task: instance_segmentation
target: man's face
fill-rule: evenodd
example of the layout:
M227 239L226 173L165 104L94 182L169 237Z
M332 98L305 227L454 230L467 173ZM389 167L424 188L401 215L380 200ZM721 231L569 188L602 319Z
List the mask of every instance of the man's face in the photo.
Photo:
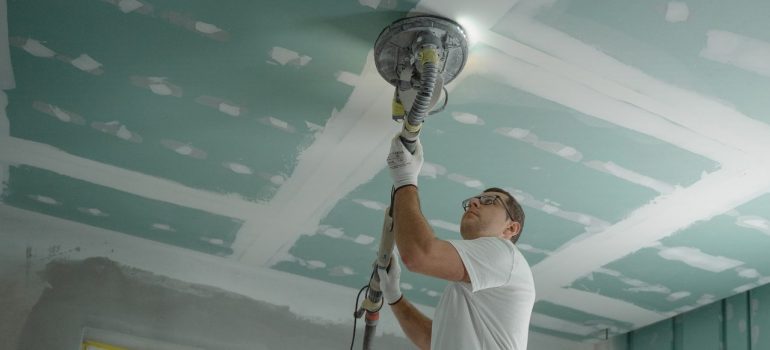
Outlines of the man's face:
M504 206L504 201L508 199L506 194L495 192L484 192L482 195L501 197L495 200L490 204L483 204L479 198L472 198L468 204L468 207L461 219L460 230L464 239L472 239L482 237L497 237L510 238L511 235L516 233L517 228L511 226L519 225L511 220L508 215Z

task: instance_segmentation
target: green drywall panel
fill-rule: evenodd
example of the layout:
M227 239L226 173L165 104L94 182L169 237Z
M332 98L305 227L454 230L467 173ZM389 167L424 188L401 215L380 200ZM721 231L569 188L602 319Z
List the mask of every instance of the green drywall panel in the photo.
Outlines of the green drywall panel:
M491 131L499 127L520 128L530 130L542 141L558 142L574 148L583 154L583 161L595 160L614 161L637 172L673 185L688 186L700 180L703 172L710 172L720 167L716 162L674 146L653 137L609 123L590 115L586 115L570 108L536 95L479 76L469 75L451 92L451 102L446 111L429 120L431 129L437 124L445 125L454 122L452 112L465 112L477 115L484 120L484 126L466 125L465 131L475 129L487 129ZM523 153L544 152L528 144L511 139L512 146L507 148L512 160L519 162ZM477 44L472 53L482 55L491 48ZM496 134L489 134L484 138L502 137ZM471 139L460 134L458 140Z
M10 176L7 188L2 197L2 202L8 205L139 237L210 254L225 256L232 254L231 246L242 224L240 220L163 202L153 200L60 175L49 171L27 166L12 166L10 170Z
M722 333L722 303L720 301L699 308L681 315L681 323L676 326L674 331L682 333L682 349L715 350L720 350L724 349Z
M629 350L674 350L673 345L673 324L671 318L645 327L634 331L630 336L630 345Z
M749 350L749 335L748 322L749 318L748 305L748 293L741 293L724 300L725 305L724 310L724 332L725 350Z
M721 215L706 221L699 222L662 240L660 246L645 248L608 264L603 268L623 273L619 276L598 271L573 282L571 288L599 293L611 297L625 300L648 309L664 312L676 312L683 307L697 307L704 301L708 302L719 299L755 286L762 277L770 274L766 247L770 245L770 237L763 230L738 226L739 216ZM694 261L664 259L663 251L668 248L698 250L710 259L729 261L733 268L723 268L717 271L710 271L700 267L691 265ZM741 213L758 213L768 200L766 195L738 208ZM663 263L667 264L666 270L653 267ZM725 241L729 236L729 245ZM699 293L691 293L696 289Z
M770 348L770 333L766 330L770 329L770 285L766 285L749 291L750 301L750 317L751 345L750 349L754 350Z
M624 300L650 310L662 312L674 312L683 307L696 307L704 299L712 301L724 296L724 286L729 285L737 287L746 283L746 279L730 269L720 272L712 272L693 267L683 262L671 262L665 270L656 267L661 260L665 260L659 254L658 248L645 248L607 265L603 268L622 273L618 276L604 272L595 272L572 283L571 288L598 293L610 297ZM697 293L690 293L694 290L700 291Z
M684 246L698 249L704 253L714 256L720 256L745 263L740 267L756 269L759 275L770 275L770 265L766 247L770 246L770 235L759 229L739 226L739 217L728 215L719 215L707 221L697 222L691 226L660 241L664 246L671 247ZM740 207L736 208L739 212L749 214L760 214L766 211L768 207L761 207L769 203L765 195ZM730 278L735 287L751 282L757 282L755 278L740 277L737 270L732 272L739 278ZM721 295L725 297L729 295Z
M683 2L688 8L689 15L685 22L670 23L666 21L667 0L642 1L638 2L626 0L616 1L591 0L578 2L560 1L558 6L544 8L536 17L539 21L589 45L626 64L637 68L649 75L670 84L730 102L740 111L766 122L770 120L766 111L764 91L770 90L770 80L754 72L745 71L730 65L712 61L700 56L707 44L708 34L712 30L726 31L766 42L770 40L770 24L764 17L770 10L770 4L761 0L746 0L739 3L700 0ZM527 38L527 33L512 32L503 28L497 31L515 38Z
M13 45L11 51L17 88L8 92L11 136L48 144L78 156L172 180L188 186L226 194L235 193L249 200L269 200L276 191L281 179L291 175L298 154L313 141L315 131L310 125L324 126L335 110L343 109L353 88L334 78L340 72L360 74L373 41L381 29L381 25L400 17L415 4L411 1L401 1L388 11L371 12L356 2L319 2L283 1L270 4L268 12L260 1L230 1L226 5L203 1L159 1L133 12L123 13L111 2L83 0L63 1L32 0L9 2L9 31ZM136 83L137 77L157 77L179 87L179 94L161 96ZM97 130L93 124L118 123L142 138L129 142ZM275 47L292 50L311 59L306 64L277 62L270 57ZM32 106L53 106L82 117L81 124L64 123ZM174 22L182 19L216 25L227 34L219 37L207 35ZM101 64L99 75L80 70L67 62L84 53ZM59 56L49 58L37 57L20 48L27 39L39 41ZM204 151L205 157L184 157L163 144L169 140ZM213 97L238 106L241 114L233 116L203 102ZM250 174L244 175L228 168L231 162L251 168ZM284 127L277 127L269 122L271 117L286 123Z

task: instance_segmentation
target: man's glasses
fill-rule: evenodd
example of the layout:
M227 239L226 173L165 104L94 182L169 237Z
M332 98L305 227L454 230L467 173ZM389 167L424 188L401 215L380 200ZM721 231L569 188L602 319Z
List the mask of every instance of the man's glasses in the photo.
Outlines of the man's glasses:
M503 199L498 195L479 195L464 200L460 203L464 211L467 211L470 205L470 202L474 199L478 199L479 203L483 205L489 205L494 204L496 200L499 200L511 220L515 221L512 214L510 212Z

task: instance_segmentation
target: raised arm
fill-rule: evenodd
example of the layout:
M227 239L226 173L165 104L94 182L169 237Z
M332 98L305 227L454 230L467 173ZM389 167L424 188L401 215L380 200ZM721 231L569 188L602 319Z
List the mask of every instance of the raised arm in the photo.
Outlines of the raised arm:
M390 153L388 157L388 164L394 184L395 191L393 203L393 217L395 225L395 240L405 266L411 271L453 281L461 281L470 282L467 273L460 257L455 248L448 242L437 238L421 212L419 197L417 189L417 180L423 161L422 147L418 139L414 155L408 152L397 135L392 141Z

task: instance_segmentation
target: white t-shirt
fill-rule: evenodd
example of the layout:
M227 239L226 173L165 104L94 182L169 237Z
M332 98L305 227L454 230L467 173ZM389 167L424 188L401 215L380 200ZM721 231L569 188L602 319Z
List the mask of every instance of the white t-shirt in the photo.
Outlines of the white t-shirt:
M525 350L527 346L529 323L535 300L534 282L529 264L512 242L500 238L484 237L471 240L453 240L449 241L457 250L469 275L471 283L461 282L451 282L444 291L435 312L432 328L431 349L438 350L503 350Z

